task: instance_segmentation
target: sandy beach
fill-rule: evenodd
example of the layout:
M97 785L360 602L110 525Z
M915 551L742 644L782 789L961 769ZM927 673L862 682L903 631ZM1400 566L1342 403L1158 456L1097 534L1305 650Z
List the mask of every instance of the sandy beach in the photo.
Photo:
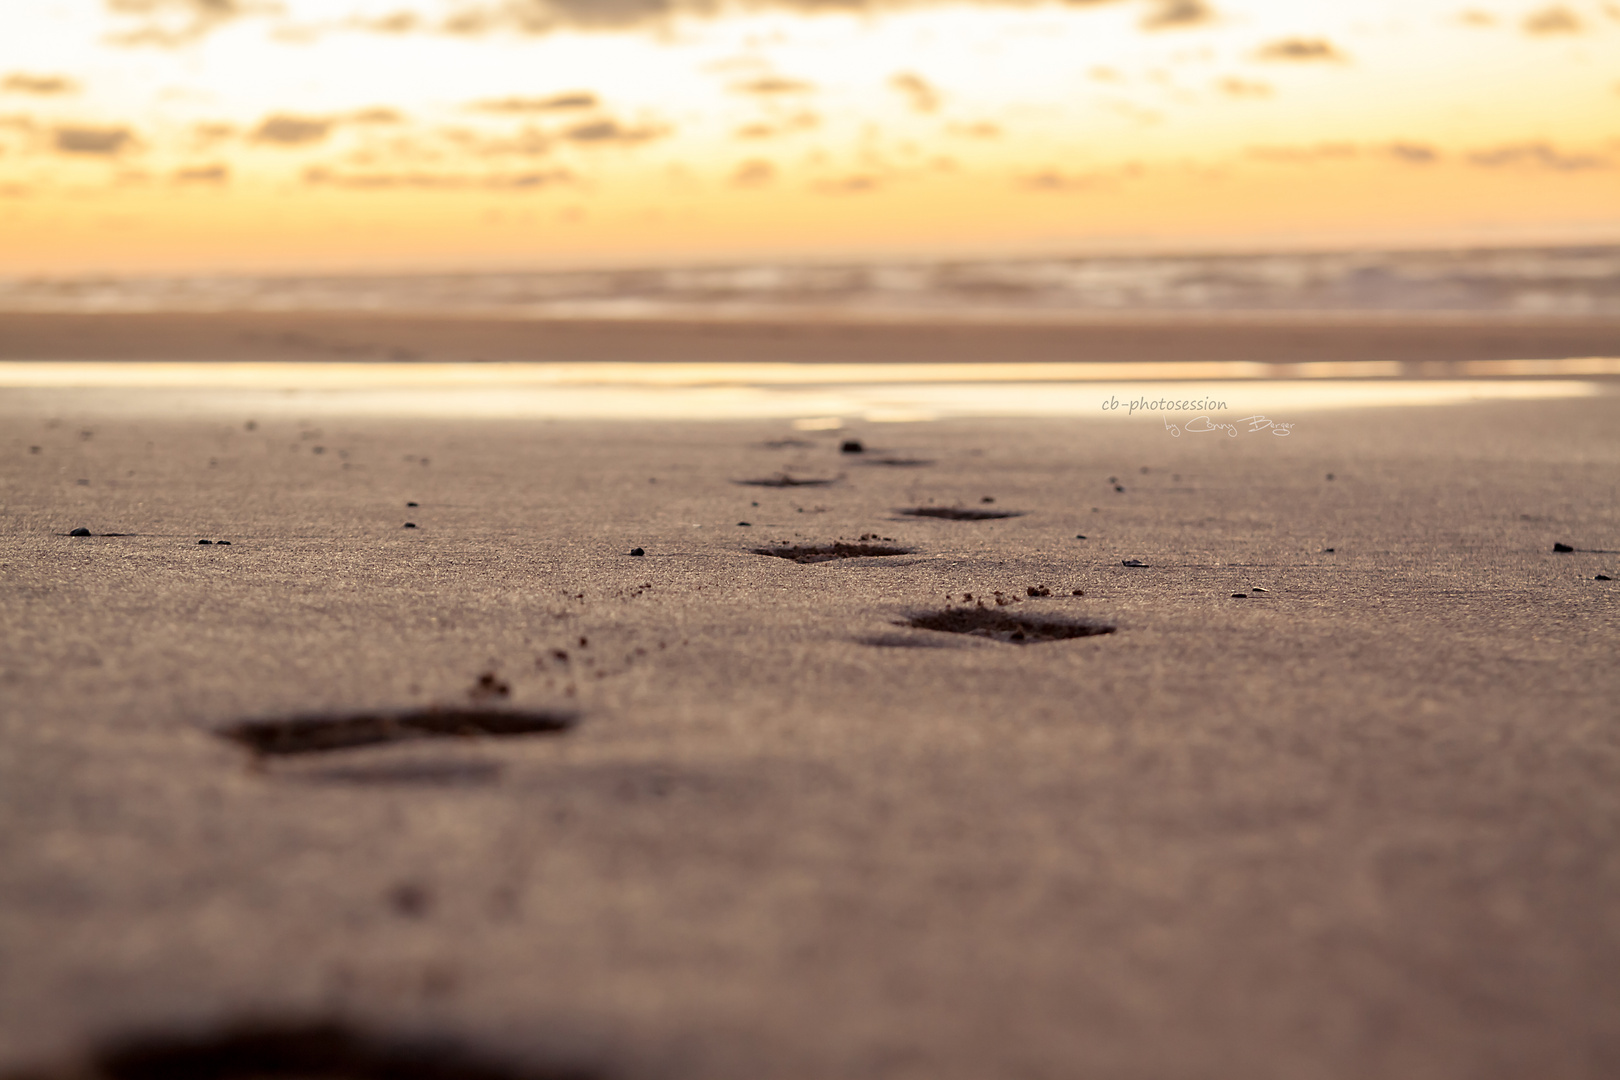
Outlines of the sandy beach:
M1477 313L1093 313L1043 321L964 318L953 323L904 317L852 319L847 314L715 319L532 319L501 315L413 315L394 312L207 312L91 313L79 312L0 312L0 360L437 361L791 363L1100 362L1234 361L1282 364L1316 361L1399 362L1441 377L1447 365L1478 361L1620 356L1620 318L1598 316L1547 316Z
M1290 430L1169 434L1162 417L948 417L925 423L533 419L300 409L272 391L176 410L164 398L70 389L0 389L0 837L0 1075L62 1076L127 1039L210 1038L243 1023L341 1026L384 1047L432 1036L511 1069L435 1076L784 1077L1598 1078L1620 1071L1619 602L1620 458L1620 396L1601 378L1566 397L1272 412ZM965 327L901 340L895 327L809 332L813 357L755 327L627 327L570 342L512 325L508 347L531 358L644 357L655 331L668 356L827 358L1074 358L1115 331L1040 330L1003 347ZM527 710L567 720L550 734L417 739L262 759L219 733L240 723L433 708ZM221 359L248 323L188 317L145 339L109 321L5 316L0 345L8 359ZM1420 334L1427 359L1597 355L1613 329L1580 329L1530 352L1462 326ZM319 333L452 357L428 332L349 321ZM841 543L897 552L802 562L756 552ZM1246 358L1285 348L1281 331L1248 340ZM1108 631L1043 641L1041 627ZM1133 334L1143 357L1176 351Z

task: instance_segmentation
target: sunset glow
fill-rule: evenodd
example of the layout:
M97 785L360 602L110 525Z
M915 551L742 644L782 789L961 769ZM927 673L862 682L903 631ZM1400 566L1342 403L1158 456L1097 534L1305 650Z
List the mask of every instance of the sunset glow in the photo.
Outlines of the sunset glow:
M764 3L733 7L656 2L322 3L311 0L56 0L13 5L0 46L0 272L487 267L751 258L1481 242L1614 240L1620 230L1620 3L1480 5L1420 0L1304 5L1273 0L1097 0L1073 4Z

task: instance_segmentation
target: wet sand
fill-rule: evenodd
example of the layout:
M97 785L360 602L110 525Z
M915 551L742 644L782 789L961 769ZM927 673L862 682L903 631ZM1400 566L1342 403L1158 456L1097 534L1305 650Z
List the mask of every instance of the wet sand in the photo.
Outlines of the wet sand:
M629 423L117 410L83 393L0 391L0 845L0 1071L63 1067L108 1039L216 1031L247 1018L341 1022L383 1039L447 1035L479 1054L621 1078L1022 1077L1607 1077L1620 1071L1620 592L1620 500L1620 395L1299 413L1291 436L1169 437L1160 419L960 419L803 432L785 421ZM261 760L217 731L245 720L418 710L432 706L515 708L578 718L561 732L397 741ZM987 613L1114 631L1048 642L912 628L909 618ZM802 563L753 550L841 542L907 549L906 553ZM1019 513L983 521L901 514L919 507ZM827 485L750 485L786 476Z
M747 362L1076 362L1239 361L1289 364L1316 361L1390 361L1429 367L1473 361L1620 356L1620 320L1612 318L1420 314L1406 315L1242 314L1228 315L1100 314L1050 322L852 320L845 314L730 320L575 320L366 313L0 313L0 360L111 359L172 360L612 361Z

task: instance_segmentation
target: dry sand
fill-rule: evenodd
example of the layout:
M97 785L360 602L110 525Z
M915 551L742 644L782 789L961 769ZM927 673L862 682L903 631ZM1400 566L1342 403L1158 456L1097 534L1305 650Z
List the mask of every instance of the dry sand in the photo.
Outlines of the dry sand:
M1487 1078L1615 1076L1620 1073L1620 588L1620 555L1578 549L1620 549L1620 395L1303 414L1291 437L1168 438L1160 420L959 420L800 434L783 422L614 423L112 414L76 398L0 391L0 1071L61 1067L111 1038L217 1030L244 1019L338 1020L383 1038L439 1034L518 1063L572 1063L606 1078ZM244 719L465 703L484 672L509 685L511 707L578 710L567 734L402 743L251 763L214 731ZM1114 634L1024 645L896 625L951 605L1111 624ZM913 552L803 565L749 550L866 535ZM955 521L897 515L922 505L1021 511L1005 520ZM836 480L824 488L742 486L783 473Z

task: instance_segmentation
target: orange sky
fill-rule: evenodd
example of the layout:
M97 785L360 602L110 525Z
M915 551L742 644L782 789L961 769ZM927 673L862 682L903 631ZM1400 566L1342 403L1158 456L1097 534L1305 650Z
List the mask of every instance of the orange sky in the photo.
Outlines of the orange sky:
M666 0L41 0L15 5L0 47L0 273L246 269L474 268L802 257L1620 239L1620 2L1478 4L1375 0L1327 5L1269 0L1083 0L1066 4L763 0L742 5Z

